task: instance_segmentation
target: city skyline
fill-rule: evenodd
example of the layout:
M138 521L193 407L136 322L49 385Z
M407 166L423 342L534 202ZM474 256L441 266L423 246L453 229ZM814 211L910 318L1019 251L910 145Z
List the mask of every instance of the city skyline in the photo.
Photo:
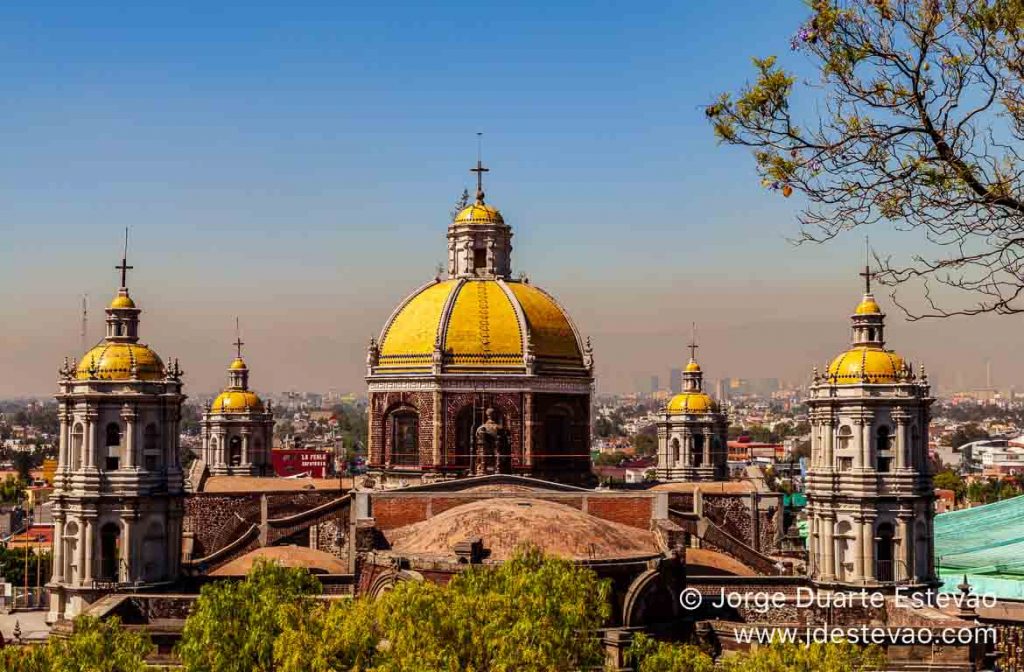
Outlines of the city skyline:
M747 79L752 55L788 52L784 36L804 15L802 3L743 3L728 26L712 13L660 3L625 13L605 6L584 14L574 4L554 5L542 25L530 10L451 3L403 9L405 20L420 25L414 40L398 40L405 27L384 8L326 8L308 4L238 13L188 6L89 12L72 5L59 15L8 6L0 14L14 31L2 47L1 81L18 92L0 126L9 155L0 167L6 254L0 255L0 309L8 345L0 356L0 396L51 394L63 356L80 356L80 296L91 297L89 346L101 335L102 309L114 294L123 226L132 227L133 293L143 311L142 338L186 368L187 389L200 393L222 386L236 315L242 321L256 389L363 389L366 341L378 333L395 303L431 276L444 257L447 212L463 188L470 187L477 132L483 131L489 196L515 230L513 265L556 295L594 343L598 392L631 392L634 380L684 364L690 322L701 324L701 362L711 379L726 376L802 381L848 343L846 316L860 298L861 231L823 246L791 246L798 202L760 188L744 152L717 147L700 109L718 90L685 85L692 72L713 83ZM906 323L881 289L878 296L890 318L890 343L926 365L940 385L982 385L986 358L995 362L999 387L1022 375L1010 318L990 317ZM873 245L881 254L907 255L923 243L915 236L871 228ZM469 50L452 35L465 26L486 37L486 48Z

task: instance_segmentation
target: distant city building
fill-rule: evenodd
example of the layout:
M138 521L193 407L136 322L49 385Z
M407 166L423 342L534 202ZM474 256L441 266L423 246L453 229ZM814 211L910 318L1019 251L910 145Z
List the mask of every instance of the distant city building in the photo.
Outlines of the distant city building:
M660 390L660 378L656 375L652 375L650 378L649 390L652 395L658 393Z
M679 394L682 390L682 368L672 368L670 371L670 393L674 395Z
M312 449L274 449L270 455L274 472L279 477L291 477L304 476L316 479L323 479L328 476L329 466L333 458L333 454L327 451Z

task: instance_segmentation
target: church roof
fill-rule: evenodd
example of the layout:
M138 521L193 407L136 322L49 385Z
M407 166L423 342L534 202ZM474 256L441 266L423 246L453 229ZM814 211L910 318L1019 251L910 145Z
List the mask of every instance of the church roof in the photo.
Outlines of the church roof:
M245 576L259 560L269 561L285 567L299 567L304 568L315 574L348 574L348 564L335 556L325 552L305 547L291 545L259 548L231 561L211 572L211 576Z
M655 537L650 531L595 517L572 506L528 497L516 497L484 500L456 506L426 520L386 532L392 550L395 554L453 559L455 543L476 537L482 538L484 548L490 552L489 560L507 560L519 546L529 543L539 546L545 553L571 560L584 560L646 557L662 553Z

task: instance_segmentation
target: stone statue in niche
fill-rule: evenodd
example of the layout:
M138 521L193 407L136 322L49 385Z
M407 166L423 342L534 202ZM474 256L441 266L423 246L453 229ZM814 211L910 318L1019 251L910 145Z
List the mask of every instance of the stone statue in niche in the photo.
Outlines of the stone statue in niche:
M473 473L477 475L483 475L487 473L511 473L511 451L508 431L495 419L496 411L492 408L487 408L485 412L486 421L476 429L474 441L474 458Z

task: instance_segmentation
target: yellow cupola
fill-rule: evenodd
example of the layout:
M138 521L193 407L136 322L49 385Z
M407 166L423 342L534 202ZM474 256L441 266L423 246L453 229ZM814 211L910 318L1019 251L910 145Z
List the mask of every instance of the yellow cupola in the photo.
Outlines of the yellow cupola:
M228 367L229 382L227 387L212 401L210 409L211 413L234 413L259 412L264 410L264 405L259 396L249 390L248 385L249 370L242 356L242 347L245 343L241 341L236 317L236 356Z
M861 275L865 278L865 293L851 316L852 326L851 348L835 357L827 367L825 381L834 385L887 384L898 382L909 375L909 366L899 354L885 348L884 329L884 314L871 291L870 281L874 274L867 266Z
M720 409L718 405L712 397L703 391L703 377L702 370L695 358L695 352L698 347L696 340L696 330L694 326L691 342L688 346L690 350L690 358L682 373L682 391L670 398L666 406L666 412L670 414L697 414L718 413Z

